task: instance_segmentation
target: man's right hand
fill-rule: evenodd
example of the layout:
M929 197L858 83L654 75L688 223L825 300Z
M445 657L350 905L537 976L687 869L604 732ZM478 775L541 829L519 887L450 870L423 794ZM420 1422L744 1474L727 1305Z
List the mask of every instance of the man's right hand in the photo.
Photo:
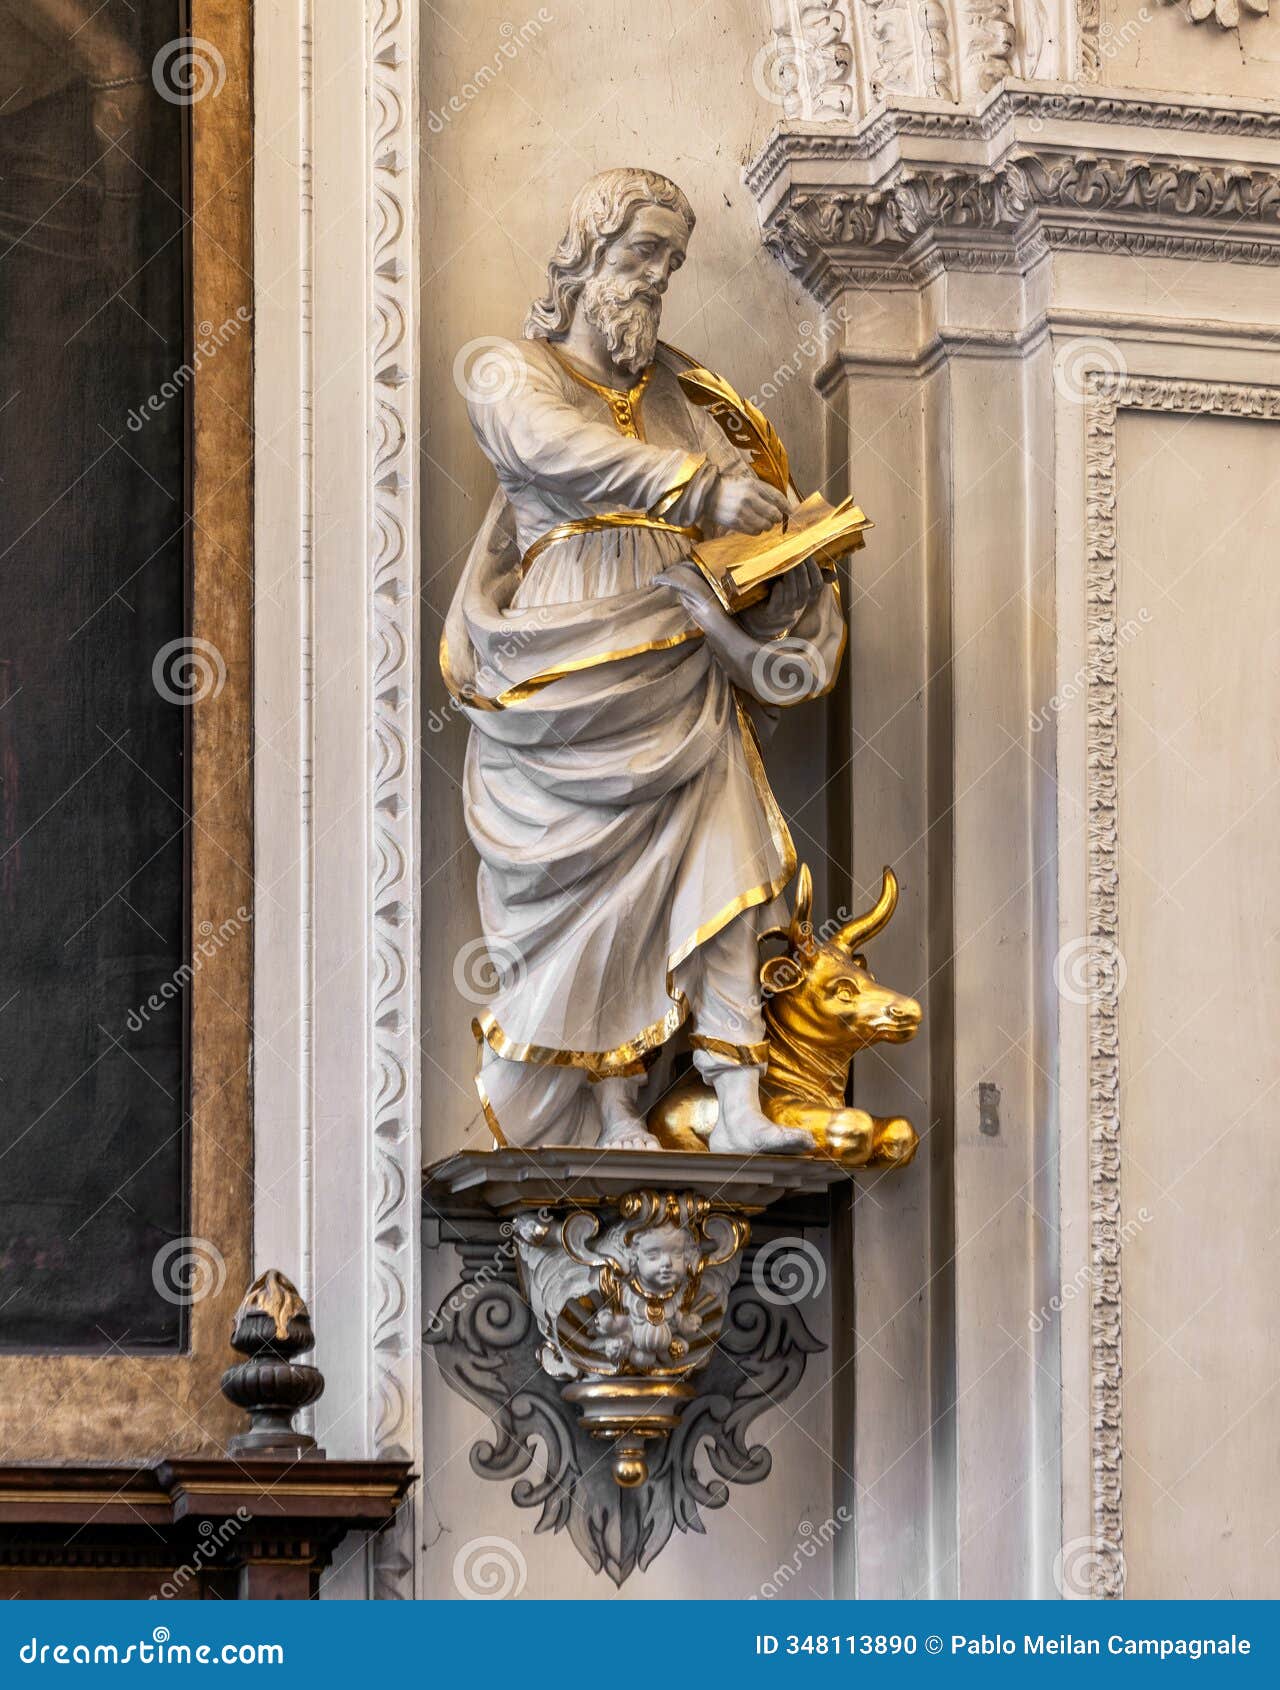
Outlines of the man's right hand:
M752 475L721 476L710 511L713 522L722 529L753 535L762 533L782 521L790 508L785 496L767 483Z

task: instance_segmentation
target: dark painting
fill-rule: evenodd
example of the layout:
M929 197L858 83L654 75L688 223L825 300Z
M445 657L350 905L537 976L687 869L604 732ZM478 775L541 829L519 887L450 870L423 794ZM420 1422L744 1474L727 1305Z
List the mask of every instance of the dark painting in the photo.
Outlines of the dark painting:
M185 1228L185 746L193 677L187 639L185 448L190 371L186 314L186 134L192 100L168 75L184 16L174 0L0 0L0 1345L9 1349L168 1350L183 1344L182 1286L174 1271Z

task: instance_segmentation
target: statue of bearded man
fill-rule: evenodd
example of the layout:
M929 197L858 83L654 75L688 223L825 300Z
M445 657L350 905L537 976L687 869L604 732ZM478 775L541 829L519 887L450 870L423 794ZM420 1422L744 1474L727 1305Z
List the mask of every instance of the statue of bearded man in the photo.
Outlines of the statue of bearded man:
M795 870L794 847L765 777L759 741L777 715L767 696L768 642L790 634L786 654L811 670L797 696L814 696L835 681L845 632L837 595L812 564L781 577L762 604L731 618L688 558L695 539L732 531L759 534L782 519L791 501L761 480L708 414L686 400L676 376L690 361L657 339L664 294L686 255L695 215L679 187L647 169L612 169L588 181L571 205L568 228L549 265L547 294L530 309L523 343L490 342L468 385L469 419L499 483L447 617L441 657L447 683L472 724L463 791L468 829L480 857L478 906L500 987L474 1029L482 1047L477 1083L489 1126L501 1144L658 1148L643 1119L666 1067L655 1062L686 1030L697 1068L719 1098L713 1151L796 1151L813 1147L808 1133L776 1126L762 1113L758 1086L767 1054L758 980L758 935Z

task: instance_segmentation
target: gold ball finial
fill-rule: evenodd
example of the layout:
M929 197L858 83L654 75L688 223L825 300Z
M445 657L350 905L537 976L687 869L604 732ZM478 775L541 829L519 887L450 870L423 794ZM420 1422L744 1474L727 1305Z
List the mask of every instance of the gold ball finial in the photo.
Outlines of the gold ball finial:
M622 1488L635 1488L645 1483L649 1476L648 1466L643 1454L630 1450L624 1450L615 1454L612 1465L612 1471L615 1482Z

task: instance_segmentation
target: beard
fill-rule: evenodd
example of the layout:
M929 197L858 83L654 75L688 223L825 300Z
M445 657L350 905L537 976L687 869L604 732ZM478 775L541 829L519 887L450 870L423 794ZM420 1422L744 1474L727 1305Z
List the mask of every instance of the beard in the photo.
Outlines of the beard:
M661 306L646 295L644 282L618 282L594 275L582 286L581 305L585 320L603 336L614 364L629 374L638 375L652 363L657 349L661 312Z

